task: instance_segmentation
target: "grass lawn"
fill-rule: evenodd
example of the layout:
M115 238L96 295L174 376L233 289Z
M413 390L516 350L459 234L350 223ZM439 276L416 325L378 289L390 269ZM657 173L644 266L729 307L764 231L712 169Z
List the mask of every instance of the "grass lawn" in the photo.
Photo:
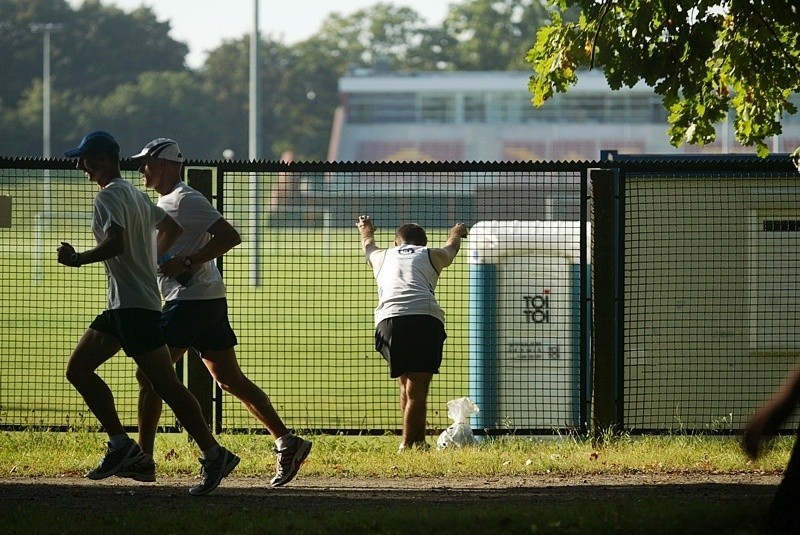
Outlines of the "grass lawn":
M459 533L477 529L486 533L763 533L762 519L775 488L770 485L735 485L703 484L709 478L728 474L740 479L767 477L776 482L794 441L788 437L776 439L757 462L746 460L735 439L691 436L613 437L599 445L574 437L539 439L506 438L489 441L473 448L396 454L397 437L351 437L315 436L313 450L297 481L282 489L264 489L264 482L272 472L271 440L261 435L225 435L219 439L243 458L233 481L225 480L220 488L205 499L190 498L185 491L197 473L196 450L182 434L159 435L156 450L159 477L171 483L153 486L112 478L111 484L83 480L84 471L95 466L102 453L104 436L86 431L55 433L29 432L0 433L0 503L0 527L6 533L97 533L120 528L152 533L186 530L204 533L367 533Z

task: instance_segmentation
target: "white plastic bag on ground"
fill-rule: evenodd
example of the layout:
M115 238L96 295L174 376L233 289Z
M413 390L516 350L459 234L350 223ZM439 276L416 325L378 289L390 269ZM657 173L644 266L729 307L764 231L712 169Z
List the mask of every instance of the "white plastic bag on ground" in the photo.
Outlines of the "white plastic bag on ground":
M447 448L451 448L472 445L476 442L476 440L469 424L469 417L473 414L479 412L479 407L467 397L450 400L447 404L448 410L448 417L455 422L441 433L437 440L437 448L440 450Z

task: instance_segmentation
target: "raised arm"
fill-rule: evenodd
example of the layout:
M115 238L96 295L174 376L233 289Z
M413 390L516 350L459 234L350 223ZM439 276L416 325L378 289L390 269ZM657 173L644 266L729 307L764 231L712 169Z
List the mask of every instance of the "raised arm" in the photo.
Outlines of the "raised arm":
M468 233L467 227L462 223L458 223L450 229L446 243L442 248L431 249L431 258L435 268L439 271L452 264L454 259L460 250L462 238L466 237Z
M208 228L207 232L211 235L211 239L202 247L190 255L193 263L201 264L222 256L234 247L240 244L242 240L238 231L225 219L222 217Z
M200 265L217 258L223 255L233 248L241 243L241 238L239 232L222 216L206 230L211 235L211 239L199 249L189 254L192 266ZM187 269L184 263L184 257L174 257L160 267L160 272L167 276L176 276L183 272Z
M366 215L362 215L358 217L356 224L361 238L361 246L367 260L371 254L380 248L374 243L374 233L375 229L370 216Z

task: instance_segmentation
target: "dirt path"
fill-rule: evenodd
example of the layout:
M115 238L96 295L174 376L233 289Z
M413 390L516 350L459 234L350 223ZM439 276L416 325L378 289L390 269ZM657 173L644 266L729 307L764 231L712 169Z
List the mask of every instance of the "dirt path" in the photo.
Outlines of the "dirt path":
M244 510L253 507L270 509L313 508L317 510L342 510L375 507L409 501L431 505L459 503L467 506L471 503L560 503L571 500L634 500L664 498L688 503L695 500L720 500L724 501L769 500L780 480L780 475L736 474L631 474L574 477L538 476L489 478L405 478L388 479L299 477L285 488L270 489L262 479L234 477L225 479L219 489L204 499L212 499L217 503ZM0 478L0 509L7 507L36 509L37 504L77 511L94 511L105 506L118 508L127 497L141 506L169 509L179 507L186 502L197 503L198 498L191 497L186 490L196 482L193 478L161 478L158 482L147 484L116 478L100 481L90 481L83 478L64 477L60 478Z

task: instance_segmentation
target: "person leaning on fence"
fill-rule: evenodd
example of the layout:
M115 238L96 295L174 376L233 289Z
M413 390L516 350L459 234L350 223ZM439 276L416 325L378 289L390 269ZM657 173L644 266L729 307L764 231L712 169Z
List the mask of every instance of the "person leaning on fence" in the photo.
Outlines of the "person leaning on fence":
M412 448L427 449L426 430L427 396L433 375L439 373L446 336L444 313L437 301L434 292L439 276L443 269L451 265L460 248L462 238L467 235L467 227L460 223L451 228L445 245L441 248L428 248L425 229L416 224L404 224L397 229L393 248L381 249L374 242L374 226L370 216L361 215L356 224L360 234L362 249L375 277L378 289L378 304L375 310L375 348L388 363L390 377L398 379L400 402L403 423L401 451Z
M162 209L154 205L146 194L121 177L119 162L119 145L112 135L103 131L94 131L85 135L78 146L63 153L67 158L77 158L77 168L100 188L93 202L92 228L98 246L80 253L65 241L57 250L59 263L75 268L102 261L108 278L108 308L94 319L71 354L66 370L66 377L82 396L109 436L107 453L97 468L88 472L87 477L96 480L119 474L143 459L144 455L138 444L127 435L118 415L110 388L95 371L121 349L137 364L154 389L169 405L182 425L202 450L200 483L189 490L192 495L204 495L214 490L239 462L238 457L218 444L206 425L198 402L177 377L159 324L161 305L155 270L157 249L164 252L183 232L182 227Z
M748 422L744 431L742 445L748 456L754 460L761 454L761 444L764 438L775 434L783 423L788 419L795 410L800 399L800 363L788 376L784 384L771 398L758 409ZM771 532L778 533L800 533L800 510L797 506L800 501L800 428L797 429L797 436L783 478L770 505L767 518ZM800 147L791 154L792 162L800 172Z
M139 171L147 188L155 190L159 195L157 205L181 224L185 231L160 259L158 281L165 303L162 310L161 325L173 362L179 361L190 347L194 347L200 354L207 369L222 389L239 399L255 418L261 422L275 440L276 473L269 483L275 488L292 481L311 449L312 443L293 434L286 427L263 390L253 383L240 368L234 348L238 340L229 322L225 284L214 260L242 242L239 233L212 205L207 198L181 180L181 169L184 158L177 143L173 139L159 138L150 142L132 159L140 164ZM143 481L155 481L155 464L152 456L156 431L162 408L161 400L151 387L141 369L136 373L140 384L139 407L139 443L147 457L131 467L125 474Z

